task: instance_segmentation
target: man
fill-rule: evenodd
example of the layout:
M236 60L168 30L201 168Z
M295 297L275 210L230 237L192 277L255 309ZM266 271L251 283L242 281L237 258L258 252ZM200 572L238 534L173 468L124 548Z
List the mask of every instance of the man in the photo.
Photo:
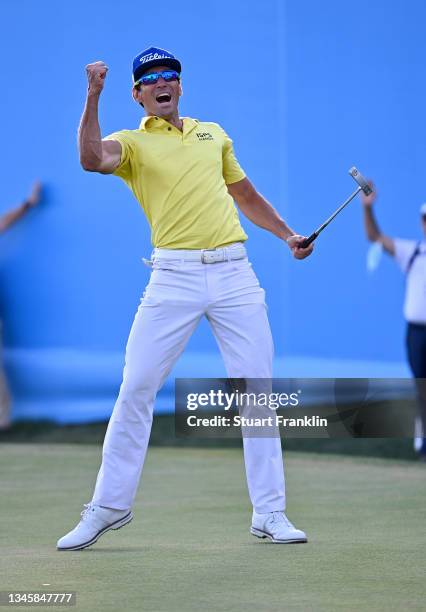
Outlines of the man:
M33 186L30 195L19 205L0 216L0 232L4 233L19 220L26 215L28 211L36 206L40 202L41 196L41 183L37 181ZM10 419L10 396L6 378L2 366L0 366L0 430L5 430L9 429L11 424ZM1 347L1 336L0 338L0 349ZM0 324L0 334L1 332L1 322Z
M151 226L154 246L151 277L134 320L127 345L123 381L104 441L103 458L92 501L87 504L77 527L58 541L58 550L75 550L90 546L107 530L120 528L132 519L131 509L147 449L156 394L201 318L206 315L220 348L230 378L272 378L273 344L266 312L264 294L248 261L244 244L247 237L241 226L233 200L248 218L285 241L297 259L303 259L312 252L312 247L303 249L299 246L303 238L288 227L273 208L254 188L240 167L234 155L232 142L219 125L179 117L178 104L182 91L180 78L181 64L172 54L162 49L150 48L137 55L133 63L133 97L146 111L139 130L126 130L115 133L102 140L98 120L98 103L108 68L100 61L87 65L88 93L79 131L80 160L85 170L120 176L132 190L143 209ZM248 488L253 507L252 534L279 543L306 542L306 535L292 525L285 515L284 477L280 438L253 438L243 439Z
M419 459L426 460L426 390L425 386L426 380L426 243L424 239L420 241L391 238L383 234L378 225L373 212L373 205L377 196L374 188L372 193L367 197L362 191L362 199L364 214L364 221L366 234L369 240L381 244L385 251L395 258L406 277L406 288L404 308L404 315L407 322L406 345L409 363L412 373L416 380L418 403L418 416L416 420L416 432L415 449L419 452ZM423 234L426 235L426 204L422 204L420 211L421 223ZM371 188L374 184L370 183Z

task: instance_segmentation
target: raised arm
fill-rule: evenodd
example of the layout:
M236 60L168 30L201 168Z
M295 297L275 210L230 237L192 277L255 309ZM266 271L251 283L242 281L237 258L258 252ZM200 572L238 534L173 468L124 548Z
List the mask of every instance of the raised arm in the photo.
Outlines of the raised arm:
M40 202L41 198L42 184L37 180L33 185L31 193L20 206L10 210L0 217L0 232L4 232L17 221L25 215L27 211L36 206Z
M269 202L260 194L256 190L248 178L246 176L244 179L227 185L228 191L244 215L254 223L259 226L269 231L286 242L296 259L303 259L312 253L313 247L313 243L306 248L302 248L298 245L306 238L297 234L288 226Z
M395 254L395 248L393 239L388 236L383 234L380 229L376 220L373 210L373 205L377 197L377 193L373 183L369 180L369 184L373 191L371 194L367 196L361 191L361 195L364 213L364 223L366 235L369 241L381 243L384 249L392 256Z
M108 68L104 62L98 61L86 66L88 85L87 96L85 105L78 132L78 143L80 155L80 163L85 170L105 174L110 174L118 167L121 157L121 144L117 141L102 141L101 133L99 125L98 112L99 99L103 89Z

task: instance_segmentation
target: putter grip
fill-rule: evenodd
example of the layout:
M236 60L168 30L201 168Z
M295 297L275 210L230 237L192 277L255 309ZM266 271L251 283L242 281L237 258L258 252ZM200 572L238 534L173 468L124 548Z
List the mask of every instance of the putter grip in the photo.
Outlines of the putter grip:
M301 243L300 245L302 248L306 248L316 239L317 235L315 232L312 234Z

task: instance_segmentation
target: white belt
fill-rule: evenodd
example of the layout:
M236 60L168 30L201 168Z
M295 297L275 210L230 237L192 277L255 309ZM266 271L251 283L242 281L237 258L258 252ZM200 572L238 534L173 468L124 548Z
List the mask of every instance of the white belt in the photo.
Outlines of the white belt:
M233 243L233 244L223 247L212 249L191 250L171 249L155 248L151 256L152 260L166 259L169 260L185 260L198 261L207 264L222 262L230 260L235 260L242 259L247 257L247 252L245 246L241 243Z

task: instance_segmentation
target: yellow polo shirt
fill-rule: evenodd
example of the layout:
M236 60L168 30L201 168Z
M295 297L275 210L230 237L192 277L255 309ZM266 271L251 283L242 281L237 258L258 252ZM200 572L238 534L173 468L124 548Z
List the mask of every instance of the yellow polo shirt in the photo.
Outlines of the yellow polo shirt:
M123 179L134 194L144 211L151 227L151 240L155 247L175 249L196 249L213 248L239 241L245 241L248 237L241 227L236 207L226 185L242 180L245 176L235 157L231 140L218 124L183 118L183 132L159 117L144 117L138 130L123 130L107 136L105 140L116 140L122 145L121 163L113 173Z

